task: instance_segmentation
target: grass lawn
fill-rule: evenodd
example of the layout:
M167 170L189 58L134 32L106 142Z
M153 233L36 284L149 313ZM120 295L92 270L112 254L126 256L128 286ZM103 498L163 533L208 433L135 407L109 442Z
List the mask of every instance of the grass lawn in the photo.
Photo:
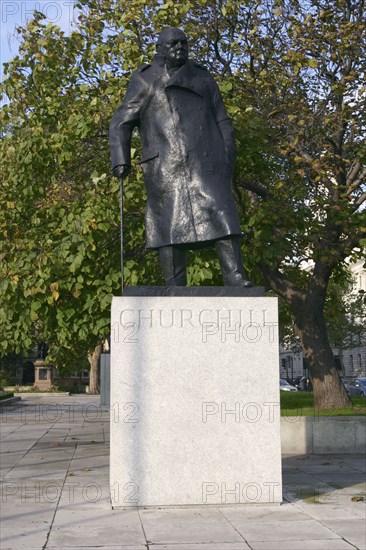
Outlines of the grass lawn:
M49 389L39 389L32 385L27 385L23 386L8 386L3 389L9 393L9 391L19 393L30 393L28 394L46 393L53 394L62 393L62 394L71 392L76 393L86 393L84 388L83 391L76 391L78 388L72 385L68 386L53 386Z
M313 394L308 392L288 392L280 391L281 411L281 416L312 416L316 415L329 416L353 416L366 415L366 397L352 397L353 407L323 411L314 410Z

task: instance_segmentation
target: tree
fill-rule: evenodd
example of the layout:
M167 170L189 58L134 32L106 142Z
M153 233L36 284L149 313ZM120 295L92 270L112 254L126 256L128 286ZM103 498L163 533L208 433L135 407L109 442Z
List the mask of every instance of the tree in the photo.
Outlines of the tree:
M366 334L365 313L366 297L363 291L356 293L354 291L354 279L348 268L337 268L333 274L329 282L324 309L324 317L329 340L333 351L337 350L339 355L342 356L342 350L350 348L364 345ZM287 348L298 352L301 348L301 343L294 331L294 317L288 304L284 300L280 300L280 340Z
M262 235L254 238L263 250L261 267L266 281L290 306L294 314L296 332L300 338L313 380L315 405L320 408L331 408L348 404L348 399L339 378L327 334L323 313L329 281L336 268L358 247L363 248L365 233L361 223L365 217L361 207L366 198L365 144L362 138L365 130L365 9L364 2L337 1L333 2L312 1L308 2L268 2L262 12L257 2L248 20L251 30L246 45L249 64L249 82L255 107L268 122L275 138L276 159L281 168L260 193L267 203L253 212L254 220L258 217L266 223L261 225ZM306 260L312 266L303 284L298 270ZM269 242L265 232L268 223L276 232ZM270 243L272 258L264 250Z
M362 227L365 175L365 32L364 1L338 0L325 1L253 0L197 0L183 3L131 0L121 3L116 0L86 0L79 3L80 15L75 31L67 38L56 26L44 24L41 13L21 32L21 52L7 67L4 89L10 100L1 111L2 138L0 156L4 171L4 184L0 192L2 249L0 323L5 339L2 350L30 348L34 336L48 342L52 359L61 364L72 350L84 356L95 348L108 331L110 296L119 291L118 247L118 182L110 177L107 132L112 112L119 103L132 70L152 57L157 29L172 25L182 26L192 40L192 54L215 73L237 131L238 157L235 189L241 207L246 239L244 249L246 266L290 306L313 379L315 403L321 409L349 403L336 371L323 314L330 276L345 258L364 246ZM127 284L161 282L155 255L144 252L143 225L144 195L141 172L135 168L126 185L126 259L125 276ZM190 275L192 283L218 281L217 264L211 264L210 252L204 252ZM136 158L140 142L135 139L132 152ZM312 267L306 272L302 268L307 261Z
M259 127L260 152L267 164L247 163L244 154L239 160L240 172L236 183L246 203L245 226L249 238L246 250L254 268L260 269L267 285L289 305L294 317L294 327L301 342L314 383L315 406L322 409L346 406L349 401L339 378L327 333L323 314L329 281L335 270L352 254L360 254L365 242L365 209L366 154L364 137L366 124L365 97L365 3L361 1L255 1L244 2L209 3L211 8L203 14L207 54L232 89L232 107L242 114L236 117L241 154ZM257 126L246 126L245 107L256 114ZM250 201L246 190L251 192Z
M43 24L43 14L37 13L26 29L19 29L21 36L20 55L5 66L6 79L2 87L9 100L1 110L2 135L0 153L3 175L0 197L1 208L0 233L2 238L0 278L1 296L0 300L1 350L5 353L14 349L25 352L33 347L35 341L46 341L49 347L48 360L65 370L88 356L95 372L96 353L109 330L111 296L120 294L118 182L109 175L108 124L120 94L119 80L106 71L96 54L100 36L93 42L91 28L77 31L67 38L57 26ZM136 284L138 267L140 281L154 276L156 264L153 259L147 262L143 247L143 204L142 179L140 174L126 188L125 276L127 283Z

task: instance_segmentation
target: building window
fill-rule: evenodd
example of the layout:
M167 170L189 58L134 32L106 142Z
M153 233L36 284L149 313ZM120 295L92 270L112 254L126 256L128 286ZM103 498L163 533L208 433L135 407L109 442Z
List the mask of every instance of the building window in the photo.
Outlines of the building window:
M342 366L341 362L340 357L341 356L337 355L335 356L334 357L335 361L337 370L342 371Z

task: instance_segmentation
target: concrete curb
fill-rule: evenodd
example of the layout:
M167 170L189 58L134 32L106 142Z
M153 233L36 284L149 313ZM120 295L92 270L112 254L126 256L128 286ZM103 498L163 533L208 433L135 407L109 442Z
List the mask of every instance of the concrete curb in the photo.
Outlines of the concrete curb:
M364 454L366 451L366 416L339 416L335 417L323 416L302 417L298 416L292 417L281 417L281 446L282 454L298 455L303 454Z
M21 400L21 397L19 396L13 396L15 397L11 397L4 399L0 400L0 409L2 405L10 405Z
M70 392L14 392L14 396L27 397L57 397L70 396Z

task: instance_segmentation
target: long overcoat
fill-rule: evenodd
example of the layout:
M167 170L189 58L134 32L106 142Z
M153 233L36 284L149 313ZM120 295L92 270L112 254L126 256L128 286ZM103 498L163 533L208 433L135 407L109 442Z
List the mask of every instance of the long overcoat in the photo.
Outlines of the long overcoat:
M148 248L158 248L165 245L202 243L227 236L241 234L238 216L232 193L232 176L235 160L235 147L233 127L225 109L217 84L206 69L189 61L170 77L161 57L157 55L151 65L143 65L132 76L123 101L114 114L110 127L110 142L112 163L113 167L130 164L131 135L134 127L139 127L142 143L142 156L141 161L147 193L146 222L146 243Z

